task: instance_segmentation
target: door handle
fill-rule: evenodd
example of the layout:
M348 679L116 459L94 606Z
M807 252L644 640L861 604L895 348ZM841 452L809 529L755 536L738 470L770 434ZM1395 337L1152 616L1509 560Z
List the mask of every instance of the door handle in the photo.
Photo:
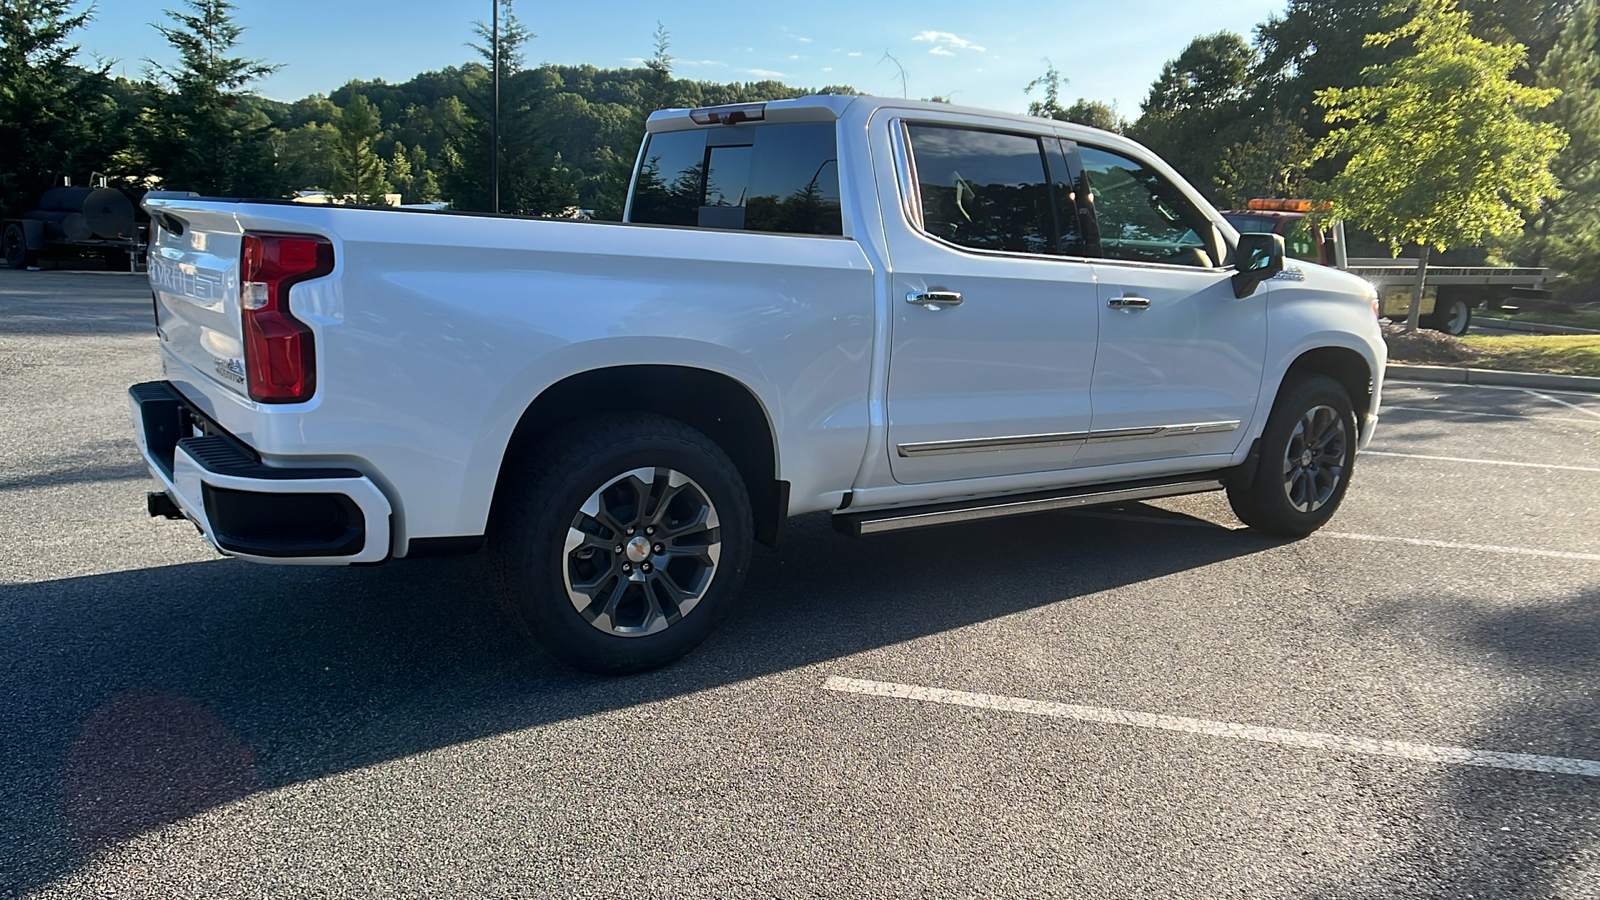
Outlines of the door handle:
M1120 296L1109 299L1107 304L1109 308L1118 309L1145 309L1151 305L1151 301L1147 298L1131 295Z
M931 290L929 291L907 293L906 302L911 304L923 306L928 309L936 311L948 307L960 306L964 300L960 292Z

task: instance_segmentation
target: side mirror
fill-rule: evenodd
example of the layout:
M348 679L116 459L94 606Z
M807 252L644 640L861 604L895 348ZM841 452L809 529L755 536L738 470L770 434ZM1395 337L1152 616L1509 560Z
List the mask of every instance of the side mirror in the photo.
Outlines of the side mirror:
M1232 279L1236 297L1243 298L1251 295L1260 283L1275 276L1283 271L1285 266L1285 244L1282 236L1268 233L1248 233L1240 235L1235 254L1238 269Z

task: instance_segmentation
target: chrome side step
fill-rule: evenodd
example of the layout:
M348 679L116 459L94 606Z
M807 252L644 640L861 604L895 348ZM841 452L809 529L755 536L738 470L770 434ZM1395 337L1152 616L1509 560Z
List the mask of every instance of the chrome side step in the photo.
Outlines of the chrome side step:
M832 521L836 529L850 536L861 536L928 526L959 523L1002 517L1216 491L1225 487L1222 473L1207 473L1173 481L1149 480L1087 486L1053 491L992 497L952 503L833 514Z

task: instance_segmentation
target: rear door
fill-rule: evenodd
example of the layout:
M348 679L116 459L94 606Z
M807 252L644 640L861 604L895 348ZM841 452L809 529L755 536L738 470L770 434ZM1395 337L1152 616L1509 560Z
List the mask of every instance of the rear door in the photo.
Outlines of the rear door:
M242 232L233 214L187 206L181 210L165 212L153 201L148 275L154 296L156 323L164 349L199 373L202 377L242 396L248 393L241 329L239 276Z
M1267 337L1267 286L1242 299L1234 297L1228 251L1219 230L1199 205L1156 168L1120 152L1080 144L1077 149L1089 188L1097 228L1099 345L1093 374L1093 434L1077 461L1080 467L1232 453L1240 443L1260 391Z
M1091 425L1090 389L1098 324L1093 268L1083 254L1064 161L1055 138L1019 130L979 129L930 116L924 121L890 123L897 145L900 185L879 183L893 273L890 284L891 350L887 395L890 466L897 482L917 483L1069 468Z

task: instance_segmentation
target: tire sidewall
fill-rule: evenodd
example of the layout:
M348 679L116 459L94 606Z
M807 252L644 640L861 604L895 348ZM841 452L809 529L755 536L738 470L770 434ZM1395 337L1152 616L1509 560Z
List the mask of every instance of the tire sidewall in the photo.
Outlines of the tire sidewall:
M517 609L535 641L557 657L578 668L598 672L631 672L657 667L677 659L703 641L719 623L731 596L737 591L748 567L752 534L750 506L735 469L721 454L680 439L639 437L622 443L615 451L577 460L560 482L533 487L543 508L504 563L518 592ZM642 467L669 467L689 475L704 491L718 514L722 551L712 582L692 611L666 629L651 635L624 637L600 631L583 618L570 601L563 576L566 563L564 541L574 516L590 495L617 476Z

